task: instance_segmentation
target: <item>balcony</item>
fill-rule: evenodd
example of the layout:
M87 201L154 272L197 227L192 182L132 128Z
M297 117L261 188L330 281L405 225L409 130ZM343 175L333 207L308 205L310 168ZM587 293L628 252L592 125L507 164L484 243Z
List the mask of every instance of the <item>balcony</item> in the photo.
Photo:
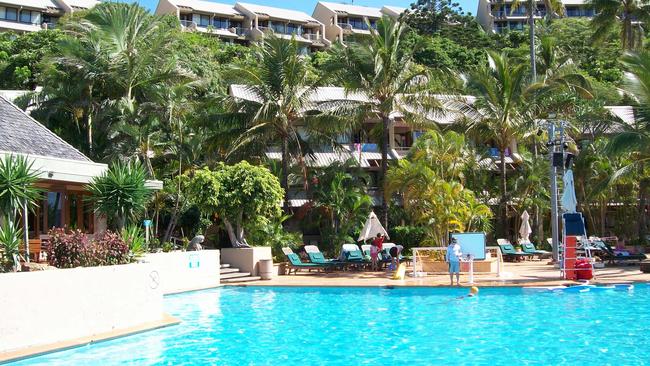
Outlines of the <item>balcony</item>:
M347 23L343 23L339 22L338 25L340 27L345 31L350 31L350 33L353 29L351 24Z
M262 32L265 33L275 33L273 29L269 27L263 26L258 26L257 29Z
M318 34L308 33L303 33L301 37L311 41L314 43L323 43L323 37Z
M196 29L197 25L197 23L193 21L189 20L180 20L181 27L184 28L192 29Z

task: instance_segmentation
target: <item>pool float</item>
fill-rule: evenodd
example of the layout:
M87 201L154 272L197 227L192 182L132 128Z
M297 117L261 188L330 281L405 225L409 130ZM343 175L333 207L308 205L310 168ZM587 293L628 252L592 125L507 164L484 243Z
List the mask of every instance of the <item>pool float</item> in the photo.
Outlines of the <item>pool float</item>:
M405 276L406 269L406 265L405 263L401 263L398 267L393 276L393 279L396 280L403 280Z

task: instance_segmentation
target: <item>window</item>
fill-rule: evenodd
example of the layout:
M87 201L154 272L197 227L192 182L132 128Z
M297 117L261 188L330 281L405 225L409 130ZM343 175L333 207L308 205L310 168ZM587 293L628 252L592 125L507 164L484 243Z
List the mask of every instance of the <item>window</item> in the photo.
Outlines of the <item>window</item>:
M367 27L363 19L364 18L349 18L349 22L354 29L367 29Z
M273 31L280 34L284 34L288 31L285 30L287 29L285 24L283 23L274 23L276 22L272 23L272 27Z
M377 20L375 19L370 19L369 22L371 28L376 29L377 25Z
M179 18L181 22L186 21L184 22L188 22L192 21L192 14L186 13L182 14L180 14Z
M18 19L18 10L15 8L10 8L8 7L6 8L2 7L0 11L0 18L12 21L17 21Z
M206 27L210 25L210 17L207 15L200 15L199 21L198 24L199 26Z
M268 28L269 26L269 21L259 21L258 24L259 27L263 27Z
M62 227L63 223L63 199L64 201L63 193L59 192L47 192L46 200L47 218L47 228L56 227Z
M287 24L287 28L286 30L288 34L299 34L300 32L300 26L296 24L289 23Z
M226 18L222 18L218 17L213 19L213 24L214 28L219 29L227 29L230 27L229 22L230 21Z
M25 23L31 23L31 11L23 10L20 13L20 22Z

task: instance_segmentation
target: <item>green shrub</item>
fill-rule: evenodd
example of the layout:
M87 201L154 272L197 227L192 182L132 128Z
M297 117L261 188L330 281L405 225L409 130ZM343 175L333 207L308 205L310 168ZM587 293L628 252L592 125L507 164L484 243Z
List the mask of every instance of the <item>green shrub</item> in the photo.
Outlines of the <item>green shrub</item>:
M422 246L426 238L426 232L423 227L415 226L397 226L389 229L389 234L391 239L390 241L403 246L405 252L415 247Z
M0 227L0 249L2 249L2 257L0 257L0 271L11 270L16 264L14 261L14 256L19 254L19 250L21 242L22 230L15 225L13 221L8 221L4 227Z

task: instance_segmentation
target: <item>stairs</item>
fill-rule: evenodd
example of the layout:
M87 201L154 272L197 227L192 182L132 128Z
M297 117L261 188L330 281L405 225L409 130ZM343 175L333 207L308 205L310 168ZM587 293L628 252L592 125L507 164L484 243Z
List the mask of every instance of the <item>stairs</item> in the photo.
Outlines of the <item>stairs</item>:
M262 278L258 276L251 276L251 273L247 272L242 272L237 268L231 267L230 264L221 264L220 271L220 282L226 284L233 283L237 283L257 281Z

